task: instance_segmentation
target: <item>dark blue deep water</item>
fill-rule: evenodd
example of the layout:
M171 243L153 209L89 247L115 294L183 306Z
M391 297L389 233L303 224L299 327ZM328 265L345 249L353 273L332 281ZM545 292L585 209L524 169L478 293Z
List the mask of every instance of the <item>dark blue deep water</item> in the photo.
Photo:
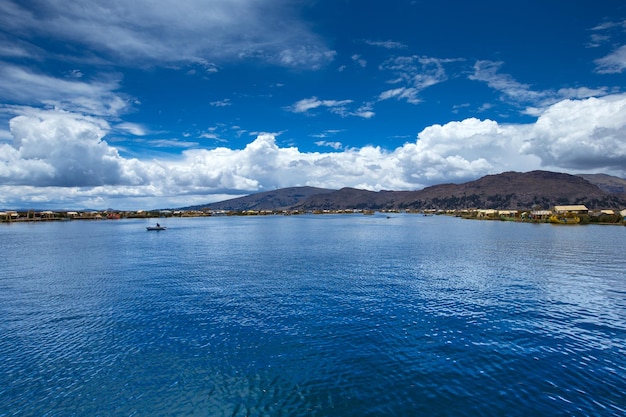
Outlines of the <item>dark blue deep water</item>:
M346 215L159 219L170 228L163 232L146 232L147 220L95 221L0 225L0 416L477 416L621 416L626 415L626 228L617 226L559 226L463 220L444 216L394 215Z

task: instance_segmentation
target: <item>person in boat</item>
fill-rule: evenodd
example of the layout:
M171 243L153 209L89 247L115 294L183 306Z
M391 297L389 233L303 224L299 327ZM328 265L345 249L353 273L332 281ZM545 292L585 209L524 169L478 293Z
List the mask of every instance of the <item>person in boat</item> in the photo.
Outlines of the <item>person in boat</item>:
M156 227L161 227L159 223L156 223Z

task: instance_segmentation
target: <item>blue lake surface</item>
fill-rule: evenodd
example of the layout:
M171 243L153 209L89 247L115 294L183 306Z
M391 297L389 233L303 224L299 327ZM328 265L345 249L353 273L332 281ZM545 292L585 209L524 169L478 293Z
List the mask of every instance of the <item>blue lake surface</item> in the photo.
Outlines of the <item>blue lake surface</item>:
M158 219L169 230L150 233L144 228L155 220L81 221L0 225L0 416L412 416L556 416L561 415L626 416L626 228L617 226L560 226L465 220L446 216L394 215L390 217L374 215L324 215Z

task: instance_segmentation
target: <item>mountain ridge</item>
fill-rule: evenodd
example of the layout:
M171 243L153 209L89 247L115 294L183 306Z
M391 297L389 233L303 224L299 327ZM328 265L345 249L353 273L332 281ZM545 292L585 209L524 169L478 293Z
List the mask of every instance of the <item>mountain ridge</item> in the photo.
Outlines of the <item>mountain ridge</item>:
M485 176L475 180L459 184L450 183L436 185L413 191L370 191L347 187L336 190L312 187L291 187L259 193L228 200L185 208L192 209L241 211L252 210L340 210L344 209L385 210L463 209L476 208L507 209L547 209L556 205L585 204L589 209L612 208L626 208L626 180L602 174L586 174L576 175L539 170L523 173L511 171Z

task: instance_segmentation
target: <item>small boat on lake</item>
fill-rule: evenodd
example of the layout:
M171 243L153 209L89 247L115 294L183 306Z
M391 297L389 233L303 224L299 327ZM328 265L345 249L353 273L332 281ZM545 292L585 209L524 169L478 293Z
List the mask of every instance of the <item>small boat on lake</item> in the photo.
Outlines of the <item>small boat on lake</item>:
M158 223L157 222L156 226L149 226L145 228L149 231L155 231L166 230L167 228L166 226L162 226Z

